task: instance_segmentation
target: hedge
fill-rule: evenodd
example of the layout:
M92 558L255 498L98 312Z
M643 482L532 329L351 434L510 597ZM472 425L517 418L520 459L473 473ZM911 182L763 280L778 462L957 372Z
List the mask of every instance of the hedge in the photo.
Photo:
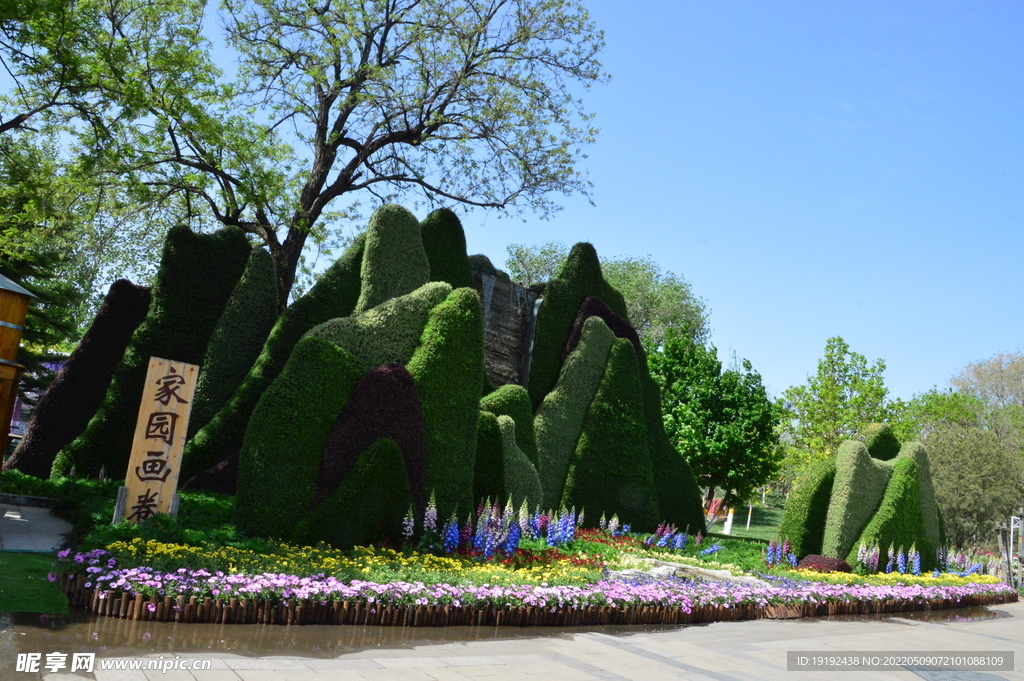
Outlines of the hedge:
M480 404L481 410L488 411L498 416L506 415L512 418L516 426L516 441L519 448L536 467L538 459L534 421L528 392L521 385L509 384L498 388L481 399ZM541 499L536 499L539 504Z
M278 316L278 291L275 265L272 256L263 248L253 248L245 269L214 329L202 361L189 422L189 438L205 426L233 395L257 359Z
M561 501L563 507L585 508L590 517L616 514L636 531L651 532L658 526L659 515L654 482L654 473L647 445L646 425L637 358L630 341L616 338L609 354L606 371L585 419L583 429L567 474Z
M539 463L539 472L546 506L555 506L560 502L567 472L582 430L585 418L601 383L615 336L600 318L590 318L585 324L579 345L569 356L563 366L556 386L545 398L535 414L534 423Z
M365 233L365 252L361 268L361 291L354 310L357 314L375 307L388 300L412 292L430 280L430 266L425 252L419 223L413 214L406 209L393 204L385 204L376 210L371 218Z
M930 462L926 447L919 441L905 443L900 452L899 458L912 458L915 462L917 468L919 480L919 491L922 520L925 532L932 546L937 548L945 545L945 537L931 473Z
M375 441L360 454L349 474L329 497L317 505L298 525L293 533L294 542L311 545L324 541L343 550L401 536L403 519L411 504L410 490L400 447L390 439L382 438Z
M474 288L474 281L467 254L465 234L461 223L455 213L449 209L443 208L431 212L420 225L423 245L429 264L430 281L445 281L453 288Z
M629 321L623 296L604 280L596 251L590 243L578 243L572 249L558 277L548 282L544 290L544 301L538 312L530 372L529 392L535 410L539 407L545 395L553 389L559 376L562 359L562 353L581 305L587 296L597 296L616 314L624 320Z
M510 495L515 508L519 508L526 500L529 508L540 506L543 498L540 480L536 467L518 445L518 428L514 419L506 415L499 415L497 419L501 437L504 489L501 497L494 497L499 500Z
M145 318L150 305L150 288L135 285L125 279L119 279L112 284L95 318L83 337L34 407L23 438L4 466L4 470L16 470L40 478L49 477L54 460L59 451L83 433L102 403L115 368L122 359L132 334Z
M336 262L323 274L307 293L290 305L278 318L259 356L243 382L227 404L186 444L182 467L182 479L186 479L222 461L240 450L249 418L261 396L282 369L296 344L309 329L327 320L351 314L359 295L359 276L363 253L364 235L359 235Z
M504 500L506 496L505 488L502 432L496 415L487 411L481 411L478 417L476 450L474 463L473 492L473 501L479 503L488 498L492 500Z
M625 338L632 343L638 358L644 355L644 351L638 335L634 327L627 321L615 313L596 296L587 296L579 308L562 351L561 362L566 358L578 344L583 327L587 319L592 316L600 317L618 338Z
M918 467L913 457L899 457L892 466L892 473L877 512L848 553L847 560L854 563L860 545L878 546L884 558L890 545L904 552L914 546L921 556L921 570L932 570L936 565L935 548L927 537L922 516Z
M329 320L310 330L307 335L324 338L346 349L362 362L365 371L391 363L407 364L419 344L430 310L445 300L452 290L450 285L444 282L430 282L410 293L385 301L376 307L356 315Z
M239 463L235 521L239 529L252 535L287 538L310 509L315 497L324 443L333 423L347 402L355 386L364 373L360 363L349 353L326 340L310 337L299 342L284 368L258 402L246 431Z
M126 471L150 356L195 364L201 362L215 326L246 265L251 247L242 231L233 226L211 234L195 234L186 227L173 227L168 233L152 292L152 302L146 318L133 334L123 358L114 372L103 403L81 436L61 451L54 463L52 476L68 475L73 467L78 475L96 476L103 467L110 478L120 478Z
M779 530L780 537L789 540L792 552L799 558L812 554L821 554L827 514L836 474L836 464L834 458L813 463L803 475L796 480L786 502Z
M840 559L847 556L859 536L874 514L884 494L892 467L891 463L873 459L862 442L849 440L841 444L836 455L836 472L822 546L822 554Z
M892 460L900 453L901 445L889 425L880 423L873 423L864 427L858 434L855 439L863 442L869 453L873 458L884 461Z
M647 371L646 362L639 362L640 377L650 457L655 473L655 483L661 520L676 525L680 530L693 533L706 531L706 527L701 494L691 468L686 460L672 444L665 432L661 408L660 387Z
M425 450L425 432L422 410L414 379L402 364L392 363L371 370L360 379L344 408L332 426L324 443L316 499L317 504L331 495L348 476L360 454L379 438L387 438L398 446L404 458L403 470L407 472L409 488L420 516L425 509L426 497L424 492Z
M480 393L480 377L483 371L483 317L479 296L474 289L460 288L453 291L444 302L431 310L420 344L408 364L408 369L415 379L424 414L427 456L425 486L436 493L440 517L447 517L454 512L466 513L472 509L473 472L476 450L476 435Z

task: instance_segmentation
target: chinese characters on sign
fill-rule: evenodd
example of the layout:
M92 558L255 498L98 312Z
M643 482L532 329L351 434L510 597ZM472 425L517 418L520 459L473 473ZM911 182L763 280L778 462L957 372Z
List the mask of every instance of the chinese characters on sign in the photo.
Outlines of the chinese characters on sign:
M176 490L181 460L199 366L159 358L151 357L133 443L126 481L127 492L123 518L133 522L142 522L158 513L168 513Z

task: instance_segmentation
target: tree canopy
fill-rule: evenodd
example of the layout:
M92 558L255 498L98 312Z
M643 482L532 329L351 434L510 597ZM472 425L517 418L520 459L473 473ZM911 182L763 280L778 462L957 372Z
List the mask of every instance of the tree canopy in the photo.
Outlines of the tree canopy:
M758 374L747 360L742 360L742 371L732 370L723 371L715 348L694 341L670 328L661 347L651 352L648 359L651 373L661 388L662 409L666 433L676 448L687 460L700 486L706 488L706 502L710 501L718 487L725 491L724 506L749 498L756 488L773 479L781 460L777 431L781 413L769 398Z
M850 350L849 345L839 336L826 340L825 355L818 363L816 372L805 385L791 387L783 393L783 403L790 420L785 424L785 434L790 444L797 448L812 453L812 458L821 459L833 454L842 442L852 438L868 424L887 421L891 413L891 406L887 399L888 391L884 384L885 361L879 358L869 366L865 357Z

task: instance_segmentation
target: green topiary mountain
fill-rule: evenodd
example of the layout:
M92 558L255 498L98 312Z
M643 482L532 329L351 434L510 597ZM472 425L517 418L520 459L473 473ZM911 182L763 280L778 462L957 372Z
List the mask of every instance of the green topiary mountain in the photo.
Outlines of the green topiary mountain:
M442 208L431 212L420 225L424 249L429 263L430 281L443 281L448 283L454 288L474 287L474 281L466 250L466 240L462 225L455 213L447 208Z
M539 476L536 467L518 445L518 426L512 418L506 415L498 415L497 420L501 437L504 490L502 496L497 498L504 498L509 495L512 497L514 507L519 508L525 500L531 508L538 506L542 503L543 495Z
M364 372L360 363L349 353L328 341L309 336L299 342L284 368L259 400L246 431L239 463L235 521L240 530L256 536L287 538L310 509L316 494L324 442L332 426Z
M473 492L473 500L478 503L487 498L494 499L504 499L506 495L505 489L502 435L497 416L487 411L480 411L478 418L476 451L474 463Z
M430 280L430 266L425 252L419 223L413 214L404 208L393 204L385 204L376 210L371 218L365 233L365 254L363 258L360 277L361 287L359 298L354 310L356 314L369 310L388 300L412 292Z
M250 415L264 392L281 371L295 346L305 333L315 326L330 319L350 315L359 296L360 278L364 238L361 234L319 279L309 291L289 306L278 318L259 356L242 383L229 402L187 443L183 459L181 480L185 480L225 459L240 450Z
M210 234L195 234L186 227L176 227L169 230L152 292L152 301L145 320L134 333L123 358L115 370L104 400L83 434L60 452L54 463L52 476L68 475L73 467L78 475L96 476L102 467L111 478L122 477L126 472L150 357L154 356L194 364L201 362L214 329L246 265L252 247L240 229L232 227Z
M913 545L921 555L921 568L926 571L934 568L936 564L935 547L928 538L922 513L918 467L913 457L900 457L894 463L891 476L878 509L847 556L847 560L852 563L857 560L859 546L878 546L884 557L889 546L906 553Z
M878 460L887 461L896 457L900 453L901 445L889 425L880 423L873 423L864 427L857 435L855 439L864 443L871 457Z
M652 532L659 523L659 514L652 465L648 450L646 425L637 358L632 344L627 339L616 339L612 346L604 376L585 419L582 432L567 474L561 500L561 506L583 508L592 516L617 514L621 520L640 532Z
M343 549L367 545L385 539L401 536L403 518L412 504L412 499L401 450L392 440L381 437L360 454L353 468L333 493L310 512L296 527L292 535L294 541L309 545L322 541Z
M455 512L464 513L472 509L473 472L476 455L476 438L480 393L480 378L483 371L483 315L479 297L474 289L462 288L453 290L445 301L431 310L420 344L407 366L415 380L423 411L426 433L426 465L425 488L435 491L440 518Z
M603 321L597 318L589 318L584 326L580 341L576 348L567 358L555 387L546 397L536 412L534 423L538 452L540 474L545 506L552 507L560 502L565 481L587 414L604 376L608 358L615 336Z
M579 309L587 296L594 296L598 298L622 319L628 321L627 309L623 296L604 280L596 251L590 243L578 243L572 249L558 277L550 281L545 288L543 302L538 312L531 365L529 390L534 409L538 408L546 394L554 388L561 368L562 352Z
M885 490L892 468L892 463L873 459L862 442L846 441L840 445L836 455L836 473L826 521L826 527L822 545L822 555L839 558L846 556L877 509Z
M480 404L481 410L490 412L498 416L504 415L512 418L516 426L516 441L519 448L536 467L537 463L537 449L533 415L528 392L521 386L514 384L508 384L498 388L481 399Z
M356 315L329 320L309 331L307 335L320 337L335 343L350 352L363 363L364 368L368 370L390 363L407 364L419 344L430 310L445 300L452 290L450 285L444 282L430 282L409 293L386 301L371 309Z
M236 285L212 334L202 361L189 422L190 437L207 424L232 396L243 381L259 355L278 316L276 268L272 256L263 248L253 248L242 276Z
M790 541L792 551L799 559L809 554L822 555L822 545L825 529L825 525L836 473L836 464L834 458L812 464L806 473L795 482L785 505L783 519L779 528L779 536Z

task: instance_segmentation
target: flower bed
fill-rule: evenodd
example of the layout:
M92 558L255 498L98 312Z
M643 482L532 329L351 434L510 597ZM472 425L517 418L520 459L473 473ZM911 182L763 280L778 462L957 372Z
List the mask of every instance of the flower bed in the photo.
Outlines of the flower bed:
M59 577L72 603L97 615L149 621L292 624L315 623L438 626L462 624L553 625L679 623L950 608L1016 601L1016 593L1004 584L922 585L834 584L788 580L767 587L670 579L654 581L600 581L590 584L496 584L348 581L324 574L301 576L277 573L246 574L183 568L165 572L148 567L119 568L107 552L98 549L70 560L86 572Z

